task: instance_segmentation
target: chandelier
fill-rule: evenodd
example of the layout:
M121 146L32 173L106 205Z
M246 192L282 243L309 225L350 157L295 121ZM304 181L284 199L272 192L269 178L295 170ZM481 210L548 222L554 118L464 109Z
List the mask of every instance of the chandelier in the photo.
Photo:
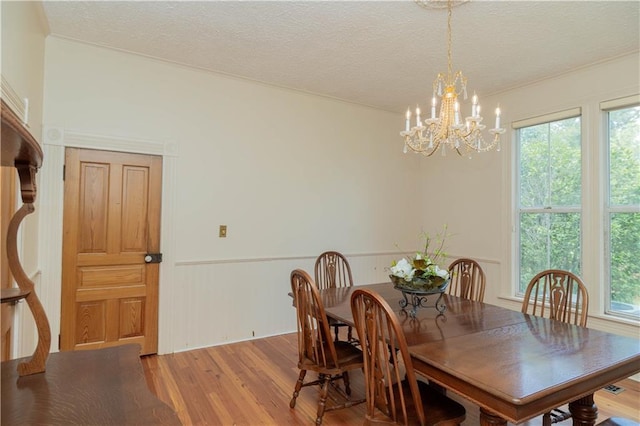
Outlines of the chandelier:
M495 111L495 127L487 131L492 135L489 141L484 139L482 132L486 127L482 122L481 109L477 96L474 92L471 105L471 115L463 119L458 97L462 95L465 101L467 97L467 79L460 70L453 74L451 47L451 30L452 0L447 0L448 17L447 21L448 39L448 48L447 52L448 68L446 75L439 72L433 84L433 96L431 102L430 118L422 119L419 105L415 110L415 126L411 127L412 119L411 109L407 109L405 130L400 133L404 140L404 152L412 151L427 156L432 156L440 148L442 155L446 155L446 148L454 150L460 155L466 154L470 157L473 152L485 152L493 149L500 150L500 135L505 133L505 129L500 127L500 110L499 105ZM440 100L440 110L437 116L438 97ZM421 5L425 4L425 0L415 0Z

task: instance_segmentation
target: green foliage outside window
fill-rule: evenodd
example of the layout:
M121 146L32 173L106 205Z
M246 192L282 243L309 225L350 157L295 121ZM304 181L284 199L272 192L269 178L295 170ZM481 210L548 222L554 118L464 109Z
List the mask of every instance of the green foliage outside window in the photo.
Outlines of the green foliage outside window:
M581 188L581 139L580 118L570 118L520 129L519 134L520 161L519 198L520 209L519 220L520 250L520 291L523 292L532 277L539 272L546 269L564 269L581 276L581 230L580 226Z
M609 111L609 162L610 174L609 207L610 293L611 309L639 316L640 294L640 106Z

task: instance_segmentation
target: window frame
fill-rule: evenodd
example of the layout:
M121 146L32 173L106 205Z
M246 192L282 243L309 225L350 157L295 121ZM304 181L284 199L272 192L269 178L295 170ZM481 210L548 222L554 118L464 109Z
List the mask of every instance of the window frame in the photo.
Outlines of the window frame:
M514 229L513 252L515 268L513 274L512 296L521 299L525 293L520 289L521 265L521 235L520 231L521 213L549 213L553 214L576 213L580 214L580 235L579 239L580 259L580 265L584 265L584 207L585 203L584 184L584 136L585 122L581 106L512 122L511 126L514 132L515 160L514 172L512 183L514 187ZM547 206L522 208L521 203L521 155L520 130L526 128L573 118L580 118L580 161L581 165L580 188L580 204L576 206L563 206L559 207ZM522 283L526 289L527 283Z
M611 215L615 213L640 213L640 206L633 205L625 206L611 206L611 160L610 121L610 113L627 108L640 107L640 94L600 102L599 107L601 125L603 166L599 178L602 183L603 193L602 202L601 233L603 237L602 252L601 256L604 285L600 289L603 302L603 312L605 316L636 321L640 321L639 317L611 309L612 299L611 295L612 291L611 250Z

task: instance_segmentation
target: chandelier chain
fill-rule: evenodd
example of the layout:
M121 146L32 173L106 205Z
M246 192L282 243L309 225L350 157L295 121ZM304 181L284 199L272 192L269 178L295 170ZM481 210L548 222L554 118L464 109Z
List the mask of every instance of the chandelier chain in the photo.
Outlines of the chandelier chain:
M452 17L452 5L451 0L448 0L447 3L448 18L447 19L448 43L448 49L447 53L448 57L448 78L450 82L453 74L452 59L452 27L451 23Z

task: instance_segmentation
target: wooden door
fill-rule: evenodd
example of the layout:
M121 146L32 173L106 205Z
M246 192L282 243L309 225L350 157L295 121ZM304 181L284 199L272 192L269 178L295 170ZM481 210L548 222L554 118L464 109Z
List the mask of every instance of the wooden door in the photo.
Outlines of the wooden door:
M157 353L159 263L145 263L146 253L159 253L162 159L156 156L67 148L65 163L63 243L62 298L60 350L93 349L129 343L140 343L143 354Z
M16 175L14 167L1 167L0 170L0 270L0 288L7 288L13 287L13 278L9 269L6 247L7 232L10 219L15 212L16 198ZM1 304L1 339L0 360L5 361L11 359L11 341L14 309L12 304Z

